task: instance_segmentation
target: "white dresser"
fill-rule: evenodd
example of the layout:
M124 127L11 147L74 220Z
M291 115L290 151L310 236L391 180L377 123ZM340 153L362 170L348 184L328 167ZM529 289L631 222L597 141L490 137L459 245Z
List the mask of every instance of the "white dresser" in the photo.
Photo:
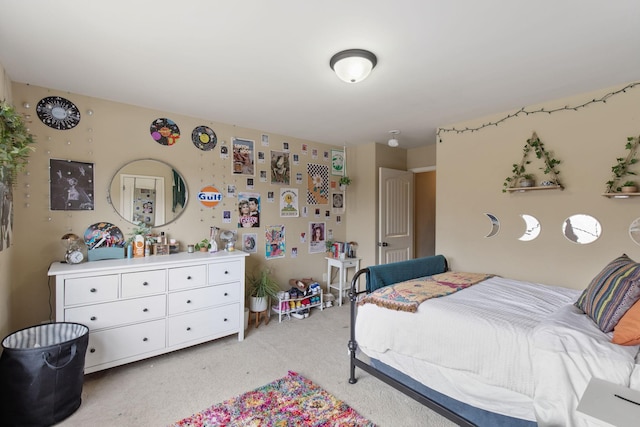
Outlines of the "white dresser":
M85 374L150 357L237 333L239 342L244 339L244 313L245 257L249 255L243 251L221 252L215 253L182 253L141 258L96 261L74 265L56 262L49 267L48 276L55 276L55 319L59 322L77 322L90 327L89 342L85 359Z

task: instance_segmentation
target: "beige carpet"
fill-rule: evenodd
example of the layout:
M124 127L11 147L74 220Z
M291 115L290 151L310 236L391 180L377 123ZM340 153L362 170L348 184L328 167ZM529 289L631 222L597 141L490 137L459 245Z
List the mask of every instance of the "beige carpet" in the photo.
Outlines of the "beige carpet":
M296 371L353 407L357 411L378 425L384 427L449 426L453 424L364 372L357 370L358 384L348 384L349 364L347 346L349 331L349 304L336 306L321 311L314 308L308 318L301 320L291 319L278 323L277 316L272 316L268 325L261 324L257 330L250 324L244 342L238 342L236 335L150 359L87 375L84 382L82 406L59 426L165 426L222 401L268 383L287 374L288 370Z

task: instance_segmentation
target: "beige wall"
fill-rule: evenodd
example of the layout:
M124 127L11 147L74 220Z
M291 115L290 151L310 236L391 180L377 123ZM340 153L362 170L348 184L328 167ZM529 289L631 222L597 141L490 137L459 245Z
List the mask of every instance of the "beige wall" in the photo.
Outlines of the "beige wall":
M248 269L264 264L272 268L282 287L287 288L289 278L310 277L320 281L326 269L324 254L308 254L308 242L300 242L301 233L307 232L309 222L326 222L336 240L345 240L348 213L342 215L342 222L338 225L335 213L325 220L325 212L330 205L306 205L306 163L330 165L323 155L334 147L270 133L269 148L261 145L261 131L112 102L28 85L13 83L13 102L22 110L23 101L33 105L26 113L32 116L30 128L37 140L36 151L31 157L27 173L19 175L15 196L14 248L0 253L0 263L6 264L7 251L15 254L11 261L12 274L7 275L2 267L3 285L0 294L0 306L11 307L12 313L2 323L3 329L8 330L39 323L50 316L47 270L51 262L60 260L64 251L60 237L69 231L80 235L93 223L104 221L116 224L127 237L133 227L121 219L107 201L107 190L114 172L131 160L145 158L159 159L172 165L184 176L189 192L189 201L183 215L173 223L157 229L180 241L183 245L196 242L209 235L210 226L237 230L237 198L226 197L216 208L205 208L196 199L197 192L206 185L214 185L222 191L229 184L235 184L237 192L252 191L261 193L261 227L248 230L258 234L259 252L248 257ZM292 186L299 189L300 209L309 206L309 216L289 219L279 218L278 186L260 182L259 173L254 176L254 190L248 189L246 179L232 174L231 159L221 159L219 147L224 140L228 147L233 136L254 140L256 151L265 151L266 163L256 163L256 171L269 170L270 150L282 150L283 142L289 142L291 154L300 154L300 164L292 166ZM49 162L51 158L95 163L95 211L49 211ZM43 96L65 96L77 105L82 114L81 123L72 130L60 131L47 127L36 117L34 107ZM286 257L267 261L264 255L264 226L285 224L287 251ZM155 142L148 133L151 122L160 117L169 117L177 123L181 131L181 139L174 146L164 146ZM215 131L219 140L217 147L211 151L200 151L191 143L191 130L198 125L208 125ZM222 223L223 210L231 210L232 224ZM277 199L272 203L267 200L267 191L274 191ZM303 173L303 184L295 184L296 172ZM292 259L290 253L292 247L298 247L298 258ZM316 206L321 208L321 217L316 219L314 212ZM303 143L308 145L307 155L300 151ZM318 149L318 159L312 159L312 149ZM93 115L85 114L91 108Z
M607 262L624 252L640 261L640 247L631 240L628 233L629 224L640 215L640 198L610 199L602 196L616 158L626 156L625 144L627 137L640 135L640 85L610 98L604 103L593 103L582 109L539 114L519 115L494 126L485 127L478 131L461 133L451 132L442 134L443 143L437 143L437 203L436 252L448 256L452 268L457 270L490 272L514 278L583 289ZM561 180L567 189L506 194L502 192L503 181L510 173L513 165L521 160L523 146L535 130L547 149L563 163L559 167ZM582 213L594 216L601 222L603 232L601 238L591 244L581 245L570 242L561 233L563 222L569 215ZM623 85L541 104L530 109L542 107L547 111L557 108L580 105L623 87ZM539 237L531 242L518 241L525 228L520 214L529 214L538 218L542 227ZM503 118L513 111L453 125L458 128L472 128ZM496 214L502 225L497 236L486 238L491 228L485 213ZM539 181L545 176L538 170L539 164L535 161L526 169L536 174Z
M415 249L414 253L416 258L435 255L435 238L436 204L436 172L434 171L415 173L415 204L414 227L415 232L414 241L414 245Z
M419 169L427 167L427 168L431 168L436 166L436 161L437 145L431 144L421 147L414 148L407 150L407 157L406 164L407 170Z
M11 279L12 265L11 261L14 252L12 247L0 251L0 339L10 333L9 320L11 317L13 310L10 300L11 294ZM5 100L11 104L11 83L0 63L0 100Z
M402 170L406 170L407 156L407 150L400 148L392 148L380 143L372 143L354 147L348 151L350 174L357 177L347 191L347 211L352 219L349 223L347 234L349 240L354 240L358 242L358 257L362 258L361 267L377 264L378 218L379 214L378 207L379 167Z

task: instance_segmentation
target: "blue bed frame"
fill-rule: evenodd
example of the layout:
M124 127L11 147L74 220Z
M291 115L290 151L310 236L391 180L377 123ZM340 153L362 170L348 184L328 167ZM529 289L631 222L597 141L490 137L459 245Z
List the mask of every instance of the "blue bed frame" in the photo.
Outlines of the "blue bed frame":
M356 308L359 295L369 293L378 288L401 281L441 273L448 270L448 264L446 258L440 254L432 257L421 258L365 268L358 271L352 279L349 294L351 313L350 339L348 345L350 360L350 372L349 383L354 385L357 381L355 371L357 367L370 374L460 426L469 427L473 426L500 427L534 427L538 424L531 421L514 418L480 409L451 398L432 389L389 366L373 358L369 363L357 358L357 350L358 346L355 335ZM366 288L363 292L358 290L358 280L362 274L366 275Z

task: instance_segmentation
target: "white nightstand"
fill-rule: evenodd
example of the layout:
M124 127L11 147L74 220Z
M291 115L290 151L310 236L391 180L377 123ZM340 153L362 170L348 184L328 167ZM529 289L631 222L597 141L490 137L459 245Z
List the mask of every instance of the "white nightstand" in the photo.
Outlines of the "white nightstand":
M329 257L324 257L327 261L327 292L330 293L331 288L338 290L338 295L339 305L341 306L344 293L348 290L349 286L347 279L347 269L355 267L354 274L360 269L360 258L346 258L342 259ZM332 268L338 268L338 282L331 282L332 272Z
M640 391L635 390L600 379L592 377L577 407L577 411L617 427L635 427L639 425L640 415Z

